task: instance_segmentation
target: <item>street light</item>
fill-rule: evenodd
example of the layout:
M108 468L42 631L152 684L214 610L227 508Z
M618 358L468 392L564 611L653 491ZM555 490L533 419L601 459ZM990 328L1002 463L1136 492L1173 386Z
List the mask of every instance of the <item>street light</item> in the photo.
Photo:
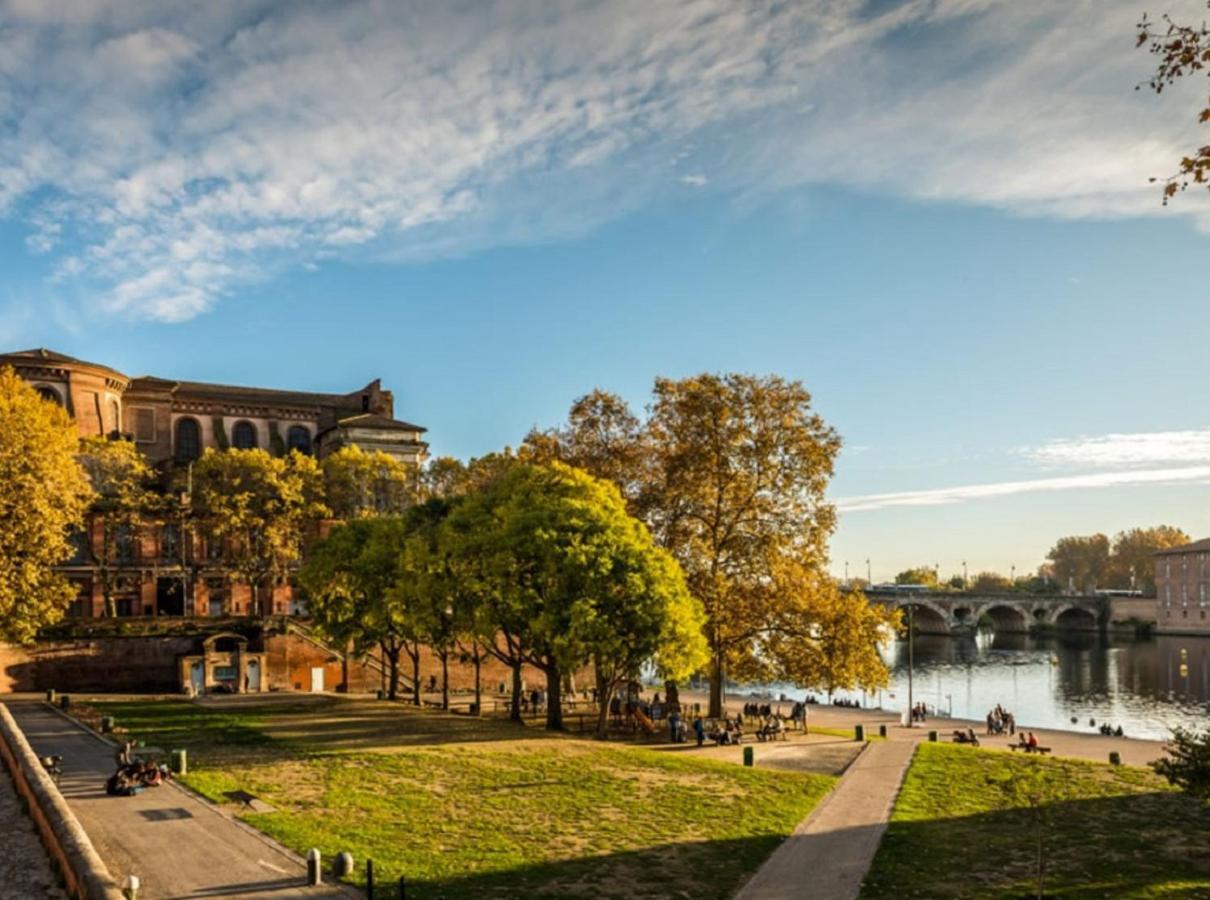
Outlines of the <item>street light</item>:
M909 716L908 728L914 727L913 673L914 667L914 604L908 603L908 648L909 652L908 669L908 694Z
M963 590L966 591L968 584L967 567L967 563L964 559L962 563L963 569Z

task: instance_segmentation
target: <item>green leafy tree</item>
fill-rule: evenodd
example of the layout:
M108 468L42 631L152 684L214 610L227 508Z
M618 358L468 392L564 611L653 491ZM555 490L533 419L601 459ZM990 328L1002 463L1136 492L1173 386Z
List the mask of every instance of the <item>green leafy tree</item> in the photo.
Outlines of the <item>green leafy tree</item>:
M397 589L400 576L400 563L408 533L403 519L399 517L354 519L336 526L326 536L312 544L299 574L299 581L308 591L308 609L318 632L343 646L351 645L357 655L364 655L377 648L386 664L389 698L398 699L401 657L406 647L416 641L415 617Z
M1073 796L1066 779L1056 775L1049 762L1020 760L1012 762L1003 775L988 780L1000 790L1006 808L1023 811L1033 832L1035 847L1035 893L1038 900L1046 897L1045 888L1051 839L1054 831L1055 820L1062 803Z
M920 566L907 569L897 574L894 580L896 584L905 585L924 585L932 589L940 588L937 572L935 568L924 566Z
M303 541L310 527L330 512L323 502L322 476L315 459L295 452L281 459L259 449L217 451L209 448L194 466L195 508L210 538L224 542L229 562L236 575L251 587L253 610L264 615L259 592L273 580L283 578L300 559Z
M115 441L100 437L92 437L81 440L79 458L92 486L94 497L88 513L87 544L93 569L102 589L105 615L111 617L117 614L114 594L123 566L131 564L136 543L147 519L163 506L160 496L151 489L153 470L142 453L129 441Z
M970 590L977 593L1004 593L1011 592L1015 586L1009 577L993 571L983 571L974 575L971 581Z
M1210 75L1210 31L1205 22L1198 24L1179 24L1165 14L1157 24L1145 15L1138 25L1137 46L1145 46L1159 60L1156 72L1146 83L1157 95L1180 79L1191 76ZM1176 173L1160 180L1163 184L1163 204L1179 191L1184 191L1191 184L1210 188L1210 144L1192 150L1181 159ZM1203 125L1210 122L1210 99L1197 112L1197 121Z
M1072 536L1059 539L1047 556L1054 578L1063 590L1084 594L1090 594L1105 583L1109 572L1110 542L1106 535L1098 533L1090 536Z
M333 515L340 519L350 519L359 517L399 515L415 501L417 492L416 475L408 466L388 454L378 451L366 452L355 446L346 446L326 457L321 464L325 497Z
M1151 767L1159 774L1191 796L1205 800L1210 798L1210 729L1203 732L1178 727L1173 730L1173 735L1166 748L1167 756L1151 763Z
M52 570L54 566L70 559L75 553L68 536L83 525L85 511L92 495L87 476L77 460L78 438L76 426L60 406L43 398L8 366L0 369L0 640L30 642L41 627L57 622L77 592L70 582Z
M423 499L456 497L464 493L468 487L469 479L466 465L454 457L444 456L431 459L420 472L419 479L420 494Z
M1157 551L1190 543L1190 537L1179 528L1162 525L1150 528L1136 528L1121 532L1114 537L1108 565L1107 586L1116 589L1133 589L1142 591L1145 596L1156 596L1154 555Z

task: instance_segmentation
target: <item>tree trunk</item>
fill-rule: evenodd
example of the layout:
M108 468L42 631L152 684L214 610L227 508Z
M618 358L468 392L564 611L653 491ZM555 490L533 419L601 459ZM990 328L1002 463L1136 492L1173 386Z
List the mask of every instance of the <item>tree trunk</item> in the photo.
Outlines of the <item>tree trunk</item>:
M388 647L385 643L380 644L382 652L388 663L388 697L391 701L397 699L398 691L399 650Z
M418 708L422 706L420 671L420 649L418 644L414 652L408 651L412 661L413 675L413 702Z
M442 710L449 711L448 667L449 650L446 649L441 652L440 656L442 668Z
M521 677L522 664L519 661L511 663L512 671L512 693L510 705L510 720L519 723L523 722L521 711L522 675Z
M711 660L710 671L710 690L708 716L712 718L720 718L724 716L723 708L724 696L723 691L724 671L721 656L716 656Z
M342 674L343 690L346 695L350 692L349 683L349 657L351 648L350 645L352 643L347 641L342 654Z
M546 730L559 731L563 730L563 721L561 705L562 677L557 664L550 663L545 671L547 683L547 701Z
M475 715L482 715L481 673L481 656L479 648L475 643L473 650L474 678Z
M596 732L598 738L604 739L608 738L608 725L609 705L612 698L613 682L602 675L601 671L597 668L595 682L597 691L598 711L598 716Z

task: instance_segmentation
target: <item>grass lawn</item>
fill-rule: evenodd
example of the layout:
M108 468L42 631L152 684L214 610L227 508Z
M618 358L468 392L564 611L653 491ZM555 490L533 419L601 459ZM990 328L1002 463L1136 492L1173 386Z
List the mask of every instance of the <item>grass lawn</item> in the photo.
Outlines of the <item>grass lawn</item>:
M832 786L834 779L817 775L756 769L696 758L693 752L663 752L556 736L499 722L421 712L391 704L327 699L319 702L209 708L175 701L95 704L132 734L155 746L190 749L189 787L222 804L227 791L247 790L277 811L240 816L299 853L318 846L326 858L346 849L359 864L372 857L378 883L407 876L410 897L664 897L721 898L730 896Z
M1050 802L1046 896L1066 898L1210 898L1210 807L1173 791L1149 770L1060 759L1025 757L945 744L921 744L909 770L889 826L861 894L863 898L1033 897L1037 834L1028 810L1013 804L994 780L1037 767Z

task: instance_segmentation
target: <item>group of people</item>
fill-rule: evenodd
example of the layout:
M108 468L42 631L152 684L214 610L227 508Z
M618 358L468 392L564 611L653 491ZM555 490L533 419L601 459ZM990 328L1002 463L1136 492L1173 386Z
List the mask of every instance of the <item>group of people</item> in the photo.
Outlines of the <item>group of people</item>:
M743 725L742 716L738 716L733 719L729 717L723 720L722 724L707 730L705 722L700 715L696 715L693 722L693 728L698 747L702 746L708 738L720 746L725 745L741 744L743 739Z
M924 723L927 719L927 706L922 702L914 704L910 712L912 722L919 722Z
M834 698L832 704L834 707L853 708L860 708L861 704L856 700L841 698Z
M1124 731L1120 725L1115 728L1107 723L1103 723L1098 729L1102 735L1109 736L1124 737Z
M769 704L746 703L743 707L743 715L751 717L761 717L766 718L774 714L772 708Z
M965 732L958 730L954 730L953 735L953 742L961 744L968 744L979 747L980 743L976 734L972 728L968 728Z
M1028 752L1036 750L1039 745L1037 738L1032 731L1027 733L1023 732L1017 735L1018 739L1017 745Z
M785 732L785 726L781 717L775 714L769 713L764 716L761 724L755 733L759 741L765 742L766 741L775 740Z
M987 715L986 719L988 735L1007 733L1011 735L1016 733L1015 724L1015 718L1013 714L1003 709L998 703Z
M126 741L122 744L115 755L116 771L106 780L105 789L107 794L113 796L134 796L146 788L158 786L172 777L170 769L165 765L155 763L133 756L133 742Z

